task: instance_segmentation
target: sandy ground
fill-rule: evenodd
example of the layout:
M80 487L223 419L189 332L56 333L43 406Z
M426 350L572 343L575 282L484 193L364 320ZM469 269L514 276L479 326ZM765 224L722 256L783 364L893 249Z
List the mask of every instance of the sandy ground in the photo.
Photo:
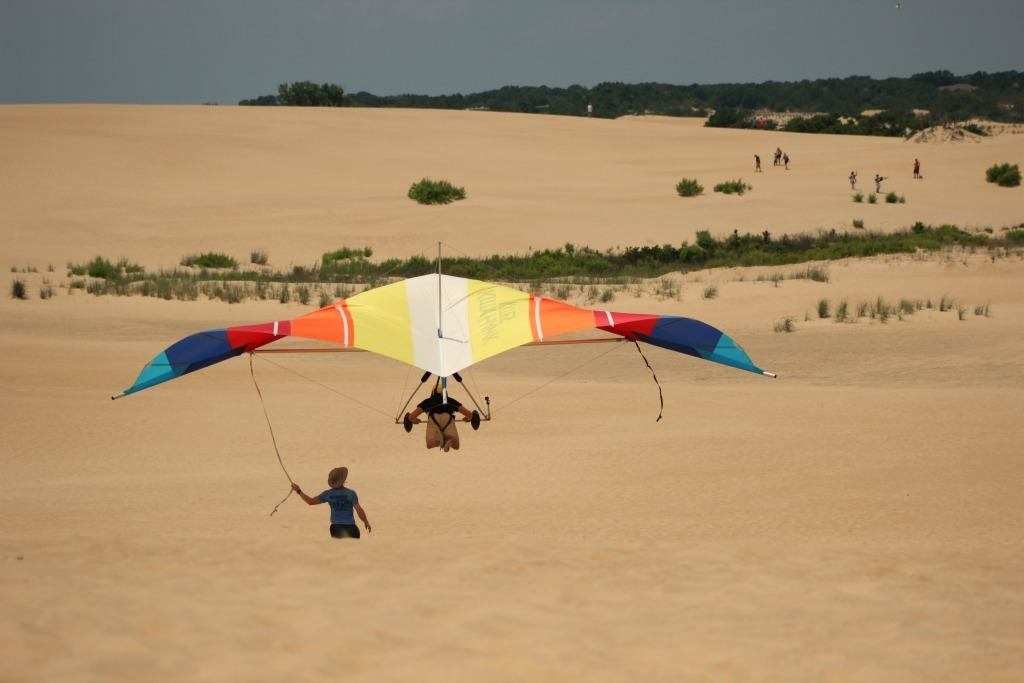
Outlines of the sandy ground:
M657 424L657 392L639 356L626 345L515 350L467 372L469 386L492 397L496 420L464 435L460 453L425 452L421 438L389 423L419 373L369 354L259 357L254 365L287 467L307 491L320 491L330 467L346 464L375 529L357 543L327 538L327 511L288 499L273 518L268 513L286 491L245 360L238 359L118 402L108 400L164 345L198 329L298 315L299 304L187 302L67 294L40 301L35 294L43 276L60 283L64 261L122 253L155 268L193 250L267 248L274 262L310 262L329 247L367 243L384 255L426 252L438 237L478 253L583 241L598 246L684 240L698 227L788 230L847 224L855 216L880 229L918 220L1000 226L1024 219L1020 190L996 190L979 179L990 163L1021 160L1021 135L960 147L907 145L899 141L704 130L685 120L592 121L455 112L234 110L226 108L0 107L0 316L0 463L0 681L216 681L345 680L1018 681L1024 676L1024 554L1020 404L1024 398L1024 259L962 252L829 263L830 281L757 282L757 276L793 268L707 271L682 277L679 300L620 292L612 309L690 315L727 329L778 380L772 381L655 349L647 351L665 390L665 418ZM936 304L944 294L965 306L965 316L926 308L905 319L841 324L815 318L818 302L918 299ZM845 178L852 160L866 178L876 162L908 204L854 207ZM402 197L409 181L434 174L466 185L471 199L448 208L420 208ZM712 181L742 175L756 186L747 197L672 198L673 181L688 173ZM26 275L32 299L7 299L14 265L43 270ZM769 166L776 143L795 159L790 173ZM762 149L765 174L748 173L754 144ZM909 179L914 154L924 162L925 182ZM772 331L785 316L797 321L792 335Z

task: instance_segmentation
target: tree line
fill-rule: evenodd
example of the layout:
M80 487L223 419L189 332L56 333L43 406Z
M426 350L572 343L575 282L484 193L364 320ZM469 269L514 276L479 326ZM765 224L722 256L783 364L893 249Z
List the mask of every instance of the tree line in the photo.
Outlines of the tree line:
M859 117L864 110L880 109L898 116L910 116L913 109L928 110L931 121L960 121L977 117L1003 122L1024 122L1024 71L955 75L948 71L933 71L902 78L875 79L865 76L782 82L674 85L661 83L637 83L605 82L592 87L507 86L477 93L436 95L406 94L381 96L364 91L346 94L340 85L305 81L280 85L277 95L267 95L240 101L240 105L342 106L487 110L509 112L586 116L592 104L594 117L611 118L633 114L706 117L711 111L821 112L843 117Z

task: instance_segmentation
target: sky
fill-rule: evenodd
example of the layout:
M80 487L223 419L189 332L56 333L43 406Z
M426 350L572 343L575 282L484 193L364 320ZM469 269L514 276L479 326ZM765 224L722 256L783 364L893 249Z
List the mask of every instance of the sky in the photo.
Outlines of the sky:
M689 83L784 81L855 75L886 77L943 69L959 73L1024 69L1019 48L1024 20L1024 1L903 0L899 9L895 0L721 0L715 1L489 0L0 0L0 103L99 102L140 103L236 103L241 99L275 92L281 83L303 80L341 84L348 92L441 94L478 92L507 85L592 86L603 81Z

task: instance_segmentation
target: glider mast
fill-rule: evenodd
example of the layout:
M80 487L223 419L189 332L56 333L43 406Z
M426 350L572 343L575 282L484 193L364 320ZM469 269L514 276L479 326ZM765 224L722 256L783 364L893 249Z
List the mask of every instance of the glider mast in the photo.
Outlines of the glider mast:
M438 248L437 266L438 284L438 332L439 355L443 357L443 326L442 322L443 318L442 295L442 267L441 258L442 242L438 241ZM447 378L443 376L439 378L442 386L442 403L447 404Z

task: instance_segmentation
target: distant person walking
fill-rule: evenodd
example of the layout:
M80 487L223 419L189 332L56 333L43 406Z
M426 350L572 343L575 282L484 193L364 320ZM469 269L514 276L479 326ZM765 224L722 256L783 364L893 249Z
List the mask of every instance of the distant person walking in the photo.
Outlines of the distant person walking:
M754 156L755 162L755 172L762 172L761 164L761 160L759 155L755 154Z
M858 175L856 170L852 170L850 174L849 178L851 189L856 189L857 177Z
M919 159L915 158L913 168L913 175L914 179L921 179L922 177L920 173L920 163Z
M774 154L773 165L776 166L780 165L780 161L782 157L783 153L781 148L777 148Z
M588 103L587 106L587 115L588 117L592 117L593 111L593 107L592 103Z
M784 166L786 170L789 170L788 166L790 161L790 159L788 155L788 153L787 153L783 155Z
M874 176L874 181L876 185L876 193L881 193L881 183L888 178L876 173L875 178Z

